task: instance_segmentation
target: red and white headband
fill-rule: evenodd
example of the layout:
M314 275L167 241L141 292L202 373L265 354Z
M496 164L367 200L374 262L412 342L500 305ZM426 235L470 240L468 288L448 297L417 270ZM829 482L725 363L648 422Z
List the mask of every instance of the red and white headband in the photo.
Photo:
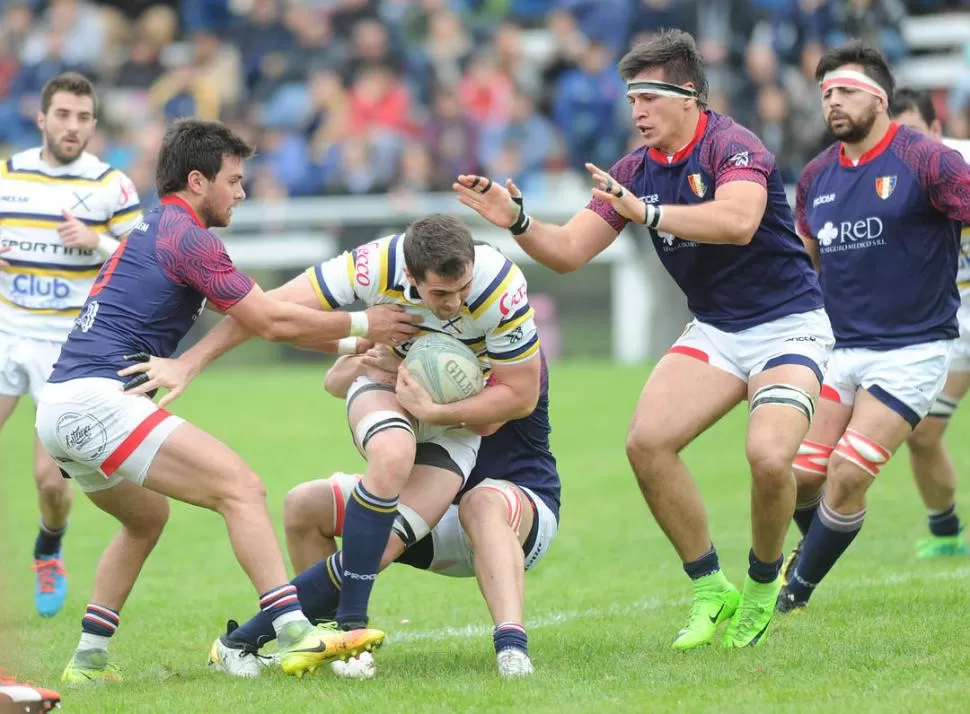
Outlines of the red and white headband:
M829 90L836 87L857 89L871 94L882 99L888 104L888 94L877 82L867 75L858 71L840 69L827 73L820 84L821 91L823 95Z

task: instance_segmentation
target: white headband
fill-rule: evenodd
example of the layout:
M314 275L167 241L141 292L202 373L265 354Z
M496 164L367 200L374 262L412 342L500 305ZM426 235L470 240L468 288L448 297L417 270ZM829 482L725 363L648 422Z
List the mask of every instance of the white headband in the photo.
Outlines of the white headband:
M886 91L870 77L861 72L853 70L836 70L826 74L819 86L823 94L833 87L858 89L883 99L888 105L888 96Z
M697 91L689 87L656 80L628 81L627 88L627 96L630 97L640 94L651 94L670 97L681 98L697 98Z

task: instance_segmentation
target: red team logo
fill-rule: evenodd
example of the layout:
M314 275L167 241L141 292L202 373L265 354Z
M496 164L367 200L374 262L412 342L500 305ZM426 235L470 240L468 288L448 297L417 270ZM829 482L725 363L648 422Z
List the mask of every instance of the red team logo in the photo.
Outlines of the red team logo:
M878 196L883 200L888 199L894 191L897 181L897 176L893 175L894 176L883 176L875 179L875 189Z
M511 313L516 311L527 299L527 286L524 282L520 287L513 291L504 293L499 302L500 311L504 317Z
M706 192L706 186L700 173L688 174L688 180L691 190L699 197L703 197Z

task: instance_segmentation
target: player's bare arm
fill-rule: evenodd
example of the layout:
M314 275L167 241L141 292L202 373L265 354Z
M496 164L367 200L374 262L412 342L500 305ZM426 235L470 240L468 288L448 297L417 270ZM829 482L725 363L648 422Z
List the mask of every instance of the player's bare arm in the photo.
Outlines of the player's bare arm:
M328 371L324 380L324 389L331 395L340 399L344 399L352 384L359 376L366 376L373 382L386 384L393 387L396 382L396 370L392 373L370 366L366 360L365 354L340 356Z
M512 230L514 238L530 257L562 275L577 270L610 245L619 233L593 212L583 208L563 226L539 221L524 214L521 192L510 179L504 187L488 178L472 175L461 175L453 185L460 202L476 211L481 217L500 228ZM524 219L522 226L515 225ZM516 233L521 227L522 233Z
M666 205L659 207L642 201L627 187L622 185L607 172L591 164L586 164L597 185L592 191L593 198L609 203L615 211L628 220L674 235L682 239L699 243L745 245L750 243L762 220L767 204L767 189L755 181L731 181L718 187L713 201L692 205Z
M400 404L417 419L428 424L442 425L485 426L526 417L535 410L539 398L541 361L537 355L528 360L512 365L495 365L490 383L480 394L449 404L435 404L427 393L403 366L399 369L396 390Z

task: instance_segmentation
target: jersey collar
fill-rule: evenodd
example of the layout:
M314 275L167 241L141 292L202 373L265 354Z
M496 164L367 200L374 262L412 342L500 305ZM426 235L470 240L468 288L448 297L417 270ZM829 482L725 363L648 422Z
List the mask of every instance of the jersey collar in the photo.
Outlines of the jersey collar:
M206 228L206 227L189 203L177 196L173 195L161 197L160 202L164 205L178 206L188 212L193 221L201 228Z
M707 111L701 111L697 123L694 134L689 143L674 154L670 155L651 147L649 150L649 154L652 159L657 162L664 165L672 165L678 163L688 157L702 137L705 131L709 120Z
M845 148L844 144L840 142L839 155L839 161L841 166L851 168L861 166L875 159L885 151L893 140L899 128L899 123L892 122L882 139L874 146L860 157L857 162L853 162L845 153Z

